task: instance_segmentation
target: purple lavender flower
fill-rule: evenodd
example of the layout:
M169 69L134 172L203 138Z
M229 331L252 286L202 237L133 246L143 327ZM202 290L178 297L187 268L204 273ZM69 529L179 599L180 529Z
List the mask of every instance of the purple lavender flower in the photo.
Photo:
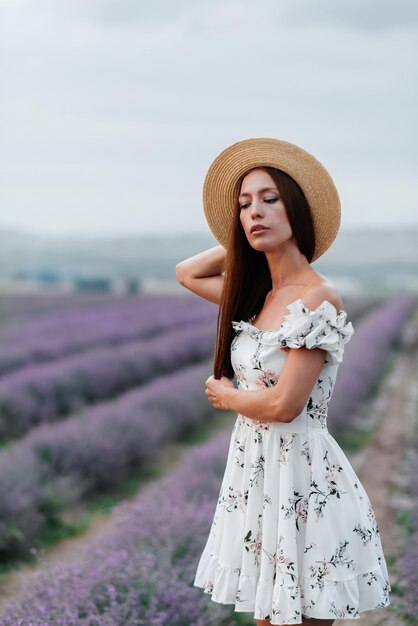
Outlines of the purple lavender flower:
M388 299L359 321L356 326L356 331L351 340L345 347L344 360L340 366L332 399L330 404L328 422L330 430L333 434L340 434L352 427L353 420L361 404L369 395L381 376L389 350L400 341L405 324L417 304L417 298L407 296Z
M212 315L206 315L202 321L200 313L196 320L191 315L183 328L168 328L151 340L142 339L114 346L96 348L80 353L65 356L52 362L42 364L32 363L0 379L0 437L19 437L38 423L57 421L73 411L81 410L85 405L109 398L175 369L206 358L212 353L215 340L215 321Z
M192 582L198 558L207 536L219 488L230 435L230 424L228 428L212 436L210 440L185 453L172 471L143 490L134 502L121 504L117 509L122 515L116 516L112 532L90 544L88 554L79 554L73 562L41 570L32 580L21 602L10 601L0 618L1 626L15 626L26 624L33 626L67 624L74 626L91 625L110 626L146 624L205 626L236 624L231 607L209 603L206 594L198 593Z
M156 337L163 329L182 327L187 319L202 320L212 312L216 314L216 306L212 303L199 301L189 297L143 299L139 298L133 301L112 302L101 306L78 310L60 311L31 319L19 320L0 328L0 343L2 347L0 355L0 376L31 363L43 363L97 347L112 346L143 338Z

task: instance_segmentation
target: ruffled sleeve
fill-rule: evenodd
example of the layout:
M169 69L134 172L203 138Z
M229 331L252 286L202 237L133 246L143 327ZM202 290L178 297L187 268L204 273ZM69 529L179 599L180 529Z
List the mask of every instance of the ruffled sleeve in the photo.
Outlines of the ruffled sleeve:
M284 318L280 343L282 347L295 348L306 347L310 349L318 347L327 351L325 362L333 364L341 363L343 359L344 346L351 338L355 331L351 322L346 322L347 314L344 310L337 311L334 305L325 299L315 310L309 310L300 299L287 306L289 312Z

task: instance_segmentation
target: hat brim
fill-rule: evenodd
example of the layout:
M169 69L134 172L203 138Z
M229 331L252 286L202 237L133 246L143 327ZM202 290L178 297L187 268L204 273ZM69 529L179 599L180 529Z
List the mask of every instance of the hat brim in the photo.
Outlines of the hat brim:
M206 219L215 238L226 248L235 208L234 203L237 196L239 180L244 173L258 166L270 166L282 170L293 178L303 191L311 210L316 238L315 251L311 263L324 253L334 240L339 230L341 217L341 206L338 192L330 175L323 165L311 154L294 144L274 138L250 138L233 144L221 152L210 165L203 184L203 206Z

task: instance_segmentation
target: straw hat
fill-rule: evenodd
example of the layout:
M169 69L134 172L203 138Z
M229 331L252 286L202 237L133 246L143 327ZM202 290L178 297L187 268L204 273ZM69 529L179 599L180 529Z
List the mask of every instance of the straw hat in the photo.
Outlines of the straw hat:
M205 217L213 234L220 244L226 248L234 210L234 203L239 191L239 179L246 172L258 166L270 166L282 170L293 178L299 185L303 191L311 210L316 238L315 252L311 263L324 253L334 240L340 227L341 206L337 190L330 175L321 163L312 155L294 144L274 138L251 138L234 143L225 149L217 156L208 169L203 186L203 202Z

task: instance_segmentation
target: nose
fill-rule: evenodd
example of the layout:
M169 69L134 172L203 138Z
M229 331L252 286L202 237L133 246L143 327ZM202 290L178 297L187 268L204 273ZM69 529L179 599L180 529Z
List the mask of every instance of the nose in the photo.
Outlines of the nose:
M262 204L262 203L261 199L254 198L252 201L251 206L251 210L250 212L252 217L254 218L262 214L261 208Z

